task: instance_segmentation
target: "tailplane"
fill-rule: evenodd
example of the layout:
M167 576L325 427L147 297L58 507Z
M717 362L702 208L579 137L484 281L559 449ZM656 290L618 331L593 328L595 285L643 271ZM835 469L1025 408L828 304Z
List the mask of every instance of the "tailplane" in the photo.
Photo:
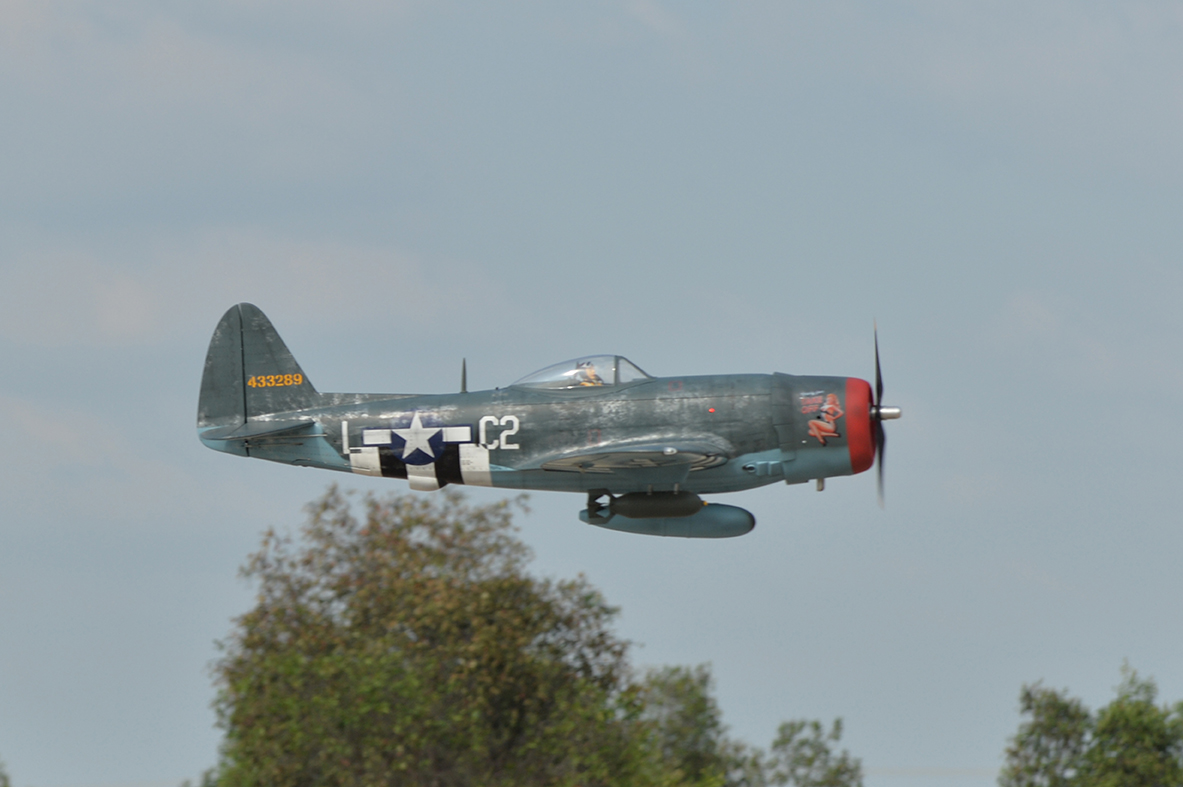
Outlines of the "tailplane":
M217 325L207 352L200 393L197 424L199 429L240 425L260 416L296 411L318 406L321 398L266 316L254 304L242 303L229 309Z

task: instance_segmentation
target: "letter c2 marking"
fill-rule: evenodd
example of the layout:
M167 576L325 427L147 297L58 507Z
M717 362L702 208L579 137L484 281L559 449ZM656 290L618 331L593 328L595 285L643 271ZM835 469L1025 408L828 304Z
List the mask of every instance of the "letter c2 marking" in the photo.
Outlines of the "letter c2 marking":
M509 438L519 432L520 426L520 418L515 415L507 415L500 418L492 415L487 415L480 418L478 425L478 443L487 449L494 450L499 448L507 450L515 450L521 447L518 443L510 442ZM496 427L509 427L499 432L499 437L495 437L490 440L488 428L491 426Z

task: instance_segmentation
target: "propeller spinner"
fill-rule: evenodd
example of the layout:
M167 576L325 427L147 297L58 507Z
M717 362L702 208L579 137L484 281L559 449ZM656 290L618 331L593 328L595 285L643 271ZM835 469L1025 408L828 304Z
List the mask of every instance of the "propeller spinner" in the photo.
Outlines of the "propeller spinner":
M886 435L883 425L883 421L901 418L902 413L901 408L882 406L882 398L884 389L881 368L877 334L877 326L875 326L874 336L875 354L875 398L870 410L871 417L874 422L874 431L876 450L877 478L878 497L881 507L884 502L884 464L886 444Z

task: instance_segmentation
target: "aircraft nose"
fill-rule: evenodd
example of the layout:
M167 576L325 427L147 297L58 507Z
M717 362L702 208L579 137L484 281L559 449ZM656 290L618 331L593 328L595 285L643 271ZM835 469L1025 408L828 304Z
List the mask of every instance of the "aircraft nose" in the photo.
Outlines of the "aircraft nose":
M848 441L848 448L852 473L859 473L868 469L873 465L876 447L872 410L873 405L871 384L859 378L846 378L846 410Z

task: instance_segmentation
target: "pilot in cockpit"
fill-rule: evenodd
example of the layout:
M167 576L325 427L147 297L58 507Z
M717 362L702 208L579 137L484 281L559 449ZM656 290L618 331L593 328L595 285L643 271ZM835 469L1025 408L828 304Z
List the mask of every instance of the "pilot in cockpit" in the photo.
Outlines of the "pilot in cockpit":
M580 386L597 386L604 385L603 379L597 374L594 363L590 361L586 361L579 364L577 370L577 378Z

